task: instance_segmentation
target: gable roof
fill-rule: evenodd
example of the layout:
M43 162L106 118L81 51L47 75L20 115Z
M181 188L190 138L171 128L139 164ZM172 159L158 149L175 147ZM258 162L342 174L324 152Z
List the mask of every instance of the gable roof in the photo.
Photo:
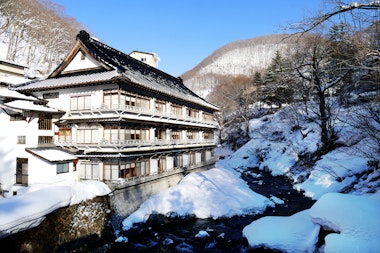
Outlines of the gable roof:
M44 80L33 81L13 87L13 89L22 92L27 92L87 85L93 85L97 83L105 83L109 81L119 81L133 84L141 88L145 89L191 103L213 110L219 110L218 108L197 95L183 84L182 80L166 73L117 50L93 38L86 31L80 31L77 37L77 42L73 49L63 62ZM90 56L98 62L102 69L97 72L87 72L67 74L62 73L65 68L80 50Z
M35 155L40 158L52 163L62 162L67 161L72 161L78 159L77 156L75 156L63 150L56 148L26 148L25 150L30 153Z

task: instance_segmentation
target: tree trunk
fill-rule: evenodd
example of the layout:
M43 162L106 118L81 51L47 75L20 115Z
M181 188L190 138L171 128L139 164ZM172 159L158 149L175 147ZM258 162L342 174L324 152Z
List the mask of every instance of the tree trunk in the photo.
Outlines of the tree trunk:
M328 133L328 129L327 125L329 117L327 114L326 108L326 104L324 91L318 91L318 94L317 94L319 102L319 109L321 125L321 141L324 147L325 147L329 146L330 142Z

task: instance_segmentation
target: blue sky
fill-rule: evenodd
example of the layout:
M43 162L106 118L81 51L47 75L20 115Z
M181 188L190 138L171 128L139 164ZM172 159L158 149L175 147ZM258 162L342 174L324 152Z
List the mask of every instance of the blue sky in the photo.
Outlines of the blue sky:
M174 76L178 76L194 67L220 47L234 41L265 35L285 32L280 27L299 21L306 16L315 15L322 6L322 0L271 0L267 1L255 0L124 0L82 0L78 1L68 0L53 0L57 3L65 7L67 15L75 18L87 27L90 34L98 38L105 43L127 54L134 50L157 53L160 58L159 68L164 71Z

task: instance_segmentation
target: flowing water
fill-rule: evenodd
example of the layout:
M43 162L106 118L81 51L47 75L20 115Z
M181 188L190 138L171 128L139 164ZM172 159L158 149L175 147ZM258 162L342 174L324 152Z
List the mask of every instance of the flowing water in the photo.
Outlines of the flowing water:
M128 242L113 243L109 245L106 251L110 253L119 252L224 252L251 252L264 251L264 249L249 250L247 241L242 235L243 228L251 223L251 222L264 216L288 216L300 211L310 208L315 202L293 189L290 181L283 176L273 177L270 173L254 168L248 168L242 173L242 177L248 184L252 190L269 198L274 196L284 201L286 203L277 205L275 208L267 209L265 213L257 215L247 215L215 220L211 219L198 219L194 217L178 218L168 218L161 215L154 215L145 223L128 231L121 232L121 235L128 238ZM207 236L197 236L200 231ZM274 252L267 249L266 252Z

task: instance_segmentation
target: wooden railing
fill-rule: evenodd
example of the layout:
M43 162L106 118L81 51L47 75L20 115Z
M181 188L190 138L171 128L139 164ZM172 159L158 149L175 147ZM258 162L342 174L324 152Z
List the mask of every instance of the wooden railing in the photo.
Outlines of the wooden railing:
M205 145L211 145L216 143L213 139L197 140L196 139L192 140L163 140L159 139L153 140L121 140L111 141L103 138L96 142L88 141L84 140L76 141L56 141L54 145L61 146L97 146L105 148L110 147L115 147L119 148L126 147L131 147L154 146L163 146L184 145L192 145L196 144Z
M148 108L146 108L121 104L111 105L103 104L99 106L92 106L90 109L76 110L69 111L69 118L75 114L83 115L87 114L92 115L101 115L107 112L115 112L119 114L126 112L138 115L146 115L154 117L172 119L188 122L200 123L210 125L217 125L217 122L213 120L208 120L208 119L192 117L169 113L171 112L164 112L156 110L152 110Z

